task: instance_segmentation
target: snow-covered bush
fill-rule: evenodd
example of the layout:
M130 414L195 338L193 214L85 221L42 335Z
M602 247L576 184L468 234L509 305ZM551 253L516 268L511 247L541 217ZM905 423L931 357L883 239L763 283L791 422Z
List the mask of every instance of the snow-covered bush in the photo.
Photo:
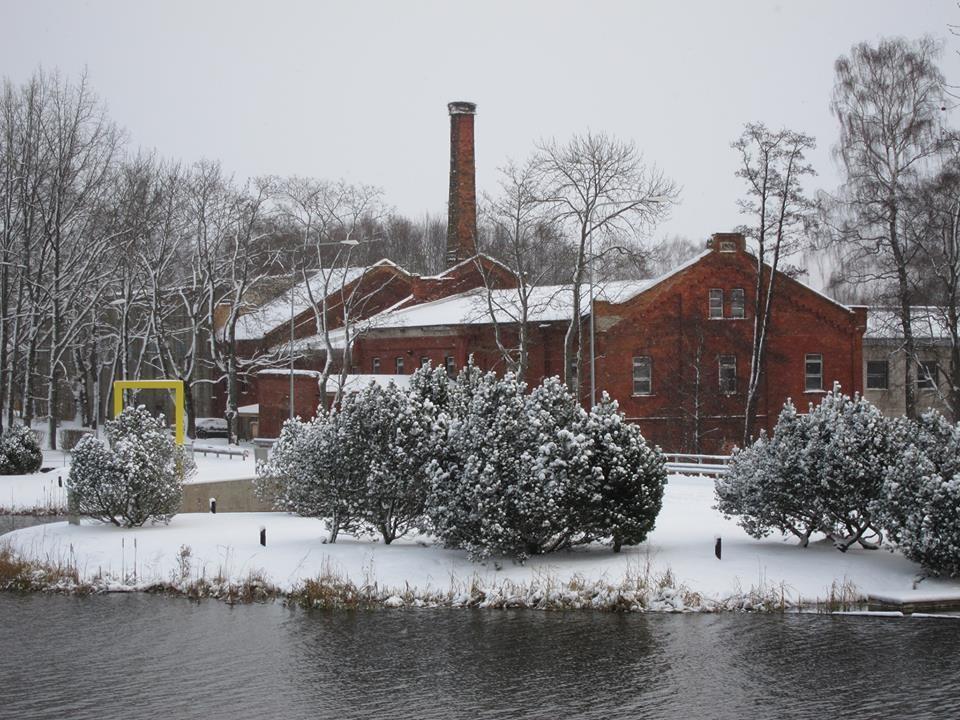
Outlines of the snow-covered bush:
M602 538L613 538L614 548L642 541L652 527L661 504L665 475L662 455L647 446L637 428L626 423L609 397L589 415L557 378L550 378L528 395L511 373L499 379L492 372L482 375L467 367L449 387L448 413L441 415L436 426L441 437L436 444L441 453L431 466L432 491L428 504L429 526L448 546L466 549L474 559L501 553L521 560L530 555L545 553Z
M887 474L884 489L884 495L878 511L882 525L889 537L907 557L919 563L932 573L955 577L960 576L960 425L950 423L938 413L931 411L915 423L905 419L898 419L894 439L903 449Z
M573 484L573 491L589 491L589 496L574 504L586 510L581 519L583 533L593 538L611 537L614 551L619 552L622 546L642 543L653 528L661 507L666 476L665 459L659 449L648 445L637 426L626 422L616 403L604 392L601 401L584 419L582 434L589 440L588 481Z
M716 508L727 517L736 516L738 524L751 536L760 539L775 530L784 534L791 533L798 537L802 546L807 546L811 534L826 527L827 523L820 501L820 489L808 461L809 424L804 416L799 415L789 399L783 407L771 438L761 435L750 447L733 450L726 475L717 479L715 486L717 501Z
M0 437L0 475L12 475L27 474L37 472L42 464L42 453L34 433L28 428L24 426L13 426L6 429Z
M465 549L471 557L482 558L495 553L512 554L522 557L531 550L521 538L519 508L526 503L520 495L522 470L521 461L529 435L525 420L524 388L511 374L500 380L492 371L477 379L469 366L462 371L450 391L449 411L437 422L437 446L443 448L443 453L430 464L431 491L428 503L429 527L447 546Z
M839 550L844 551L855 543L872 548L878 547L882 538L875 514L877 504L883 496L884 480L888 469L894 462L900 450L892 441L892 424L874 405L858 394L852 397L843 394L836 385L808 415L810 437L806 451L806 462L812 473L811 479L819 484L818 497L826 517L826 530Z
M363 438L355 437L345 428L339 411L333 410L327 413L321 412L313 420L305 422L298 418L286 421L268 460L259 467L255 488L257 496L273 503L275 508L304 516L322 518L327 522L330 542L335 542L341 530L349 532L357 530L362 519L360 501L366 482L366 469L358 462L356 448Z
M367 525L380 533L386 545L420 524L424 511L428 488L425 469L434 455L432 429L436 411L429 396L421 396L418 389L408 393L399 389L392 383L385 387L372 383L362 391L346 398L341 409L342 431L361 438L362 442L354 450L361 456L356 459L366 469L366 486L358 501L361 514Z
M859 395L851 397L834 387L815 408L811 404L809 414L798 415L790 402L785 405L771 439L761 438L750 447L733 455L727 475L716 482L717 508L727 516L739 516L739 524L752 536L761 537L773 530L793 533L806 545L812 532L820 531L830 536L838 549L844 551L856 542L868 547L876 547L881 537L875 514L882 496L885 473L897 456L898 449L892 438L892 422L883 417L878 409Z
M154 417L143 406L126 408L116 419L105 424L105 432L109 446L93 436L83 438L74 449L67 485L73 505L79 513L123 527L141 526L148 520L167 521L178 512L181 504L183 479L194 469L191 461L170 435L163 417Z

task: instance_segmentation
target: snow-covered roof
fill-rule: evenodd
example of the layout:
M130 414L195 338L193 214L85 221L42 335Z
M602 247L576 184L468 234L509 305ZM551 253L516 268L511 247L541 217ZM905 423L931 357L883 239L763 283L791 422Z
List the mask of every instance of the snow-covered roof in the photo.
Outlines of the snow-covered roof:
M915 338L924 341L942 341L949 339L949 333L945 309L934 306L913 306L911 310L911 326ZM864 336L866 340L881 341L897 341L903 339L903 329L899 310L881 307L870 307L867 314L867 328Z
M343 287L363 276L373 268L384 266L390 266L405 272L394 263L388 260L381 260L369 268L364 267L333 268L320 270L314 273L307 282L300 282L279 296L241 316L238 321L236 334L237 340L249 340L262 338L269 332L291 321L291 294L293 302L293 313L295 317L311 307L310 292L318 303L324 295L328 296L337 292Z
M372 382L384 387L392 383L401 389L409 387L411 375L407 374L347 374L344 380L343 388L345 392L356 392ZM340 375L335 373L329 376L327 382L327 392L336 392L340 385ZM293 373L297 376L306 377L312 377L319 381L321 375L319 371L295 369ZM260 371L258 375L289 375L291 371L287 369L268 369Z

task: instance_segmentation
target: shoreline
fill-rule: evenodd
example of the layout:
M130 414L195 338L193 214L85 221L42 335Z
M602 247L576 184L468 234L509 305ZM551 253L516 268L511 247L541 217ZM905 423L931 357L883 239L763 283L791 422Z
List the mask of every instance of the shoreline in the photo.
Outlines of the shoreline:
M867 599L850 584L833 582L834 593L828 600L796 601L787 597L782 586L750 591L723 598L710 598L673 582L671 570L654 575L647 566L645 575L630 577L618 584L575 577L565 583L549 576L528 584L507 580L487 585L476 575L465 582L451 577L451 587L445 591L407 587L403 589L381 587L376 583L359 585L332 571L284 589L256 570L240 581L207 577L141 581L104 576L84 580L76 567L20 558L7 547L0 545L0 592L74 595L79 596L134 593L157 594L191 600L219 600L231 605L277 602L306 609L332 610L429 609L518 609L554 612L576 610L618 613L659 613L780 612L855 613L866 609Z

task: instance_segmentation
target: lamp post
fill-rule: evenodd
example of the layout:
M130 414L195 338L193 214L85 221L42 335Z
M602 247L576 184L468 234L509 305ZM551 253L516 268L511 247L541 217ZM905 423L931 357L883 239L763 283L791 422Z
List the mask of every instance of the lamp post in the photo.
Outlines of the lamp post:
M293 420L294 416L295 371L294 364L295 324L295 307L294 300L296 288L296 276L294 273L293 282L290 289L290 326L289 349L289 419ZM340 246L350 248L356 247L362 242L354 239L346 239L341 241L322 243L316 243L315 247L330 246ZM322 265L317 271L322 272ZM322 257L320 261L322 263Z

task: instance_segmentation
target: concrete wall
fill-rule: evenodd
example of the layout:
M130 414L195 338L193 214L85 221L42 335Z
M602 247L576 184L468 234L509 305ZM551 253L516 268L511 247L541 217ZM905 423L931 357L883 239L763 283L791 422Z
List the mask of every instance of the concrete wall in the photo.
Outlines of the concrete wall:
M886 416L902 415L905 411L905 354L898 344L868 339L864 341L864 397L878 407ZM949 416L948 408L943 399L950 391L945 378L940 374L939 379L939 389L919 389L916 393L917 406L919 413L929 409L935 409ZM884 390L870 389L866 388L866 365L869 360L888 360L888 388ZM936 360L941 368L949 368L949 348L944 346L920 346L917 351L920 360ZM914 363L914 377L917 369Z
M209 498L217 498L217 512L261 512L274 510L272 505L259 500L254 493L253 486L253 478L188 484L183 485L183 500L180 512L186 513L209 512Z

